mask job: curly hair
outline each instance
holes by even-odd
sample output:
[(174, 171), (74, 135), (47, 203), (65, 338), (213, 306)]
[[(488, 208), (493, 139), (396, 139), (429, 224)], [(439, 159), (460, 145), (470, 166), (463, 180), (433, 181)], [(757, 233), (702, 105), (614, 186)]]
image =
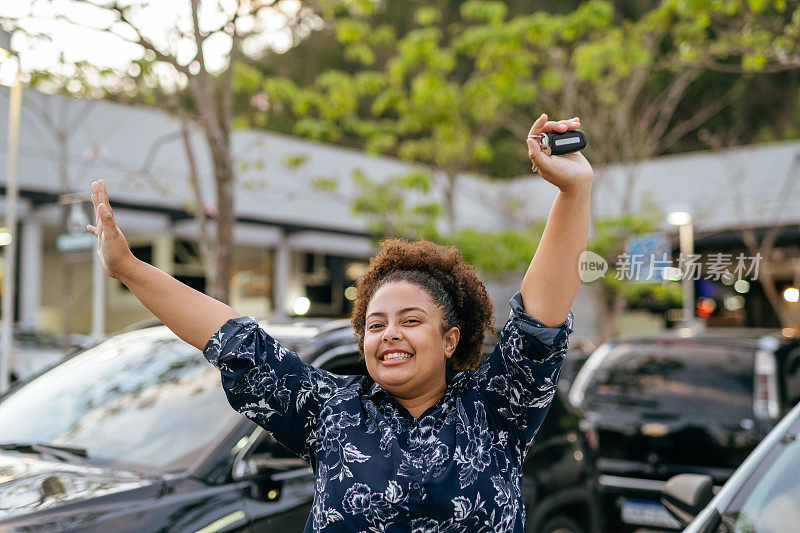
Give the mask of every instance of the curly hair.
[(473, 267), (465, 262), (456, 247), (438, 245), (429, 241), (410, 242), (402, 239), (387, 239), (381, 242), (381, 252), (371, 259), (368, 270), (358, 282), (351, 323), (358, 338), (359, 351), (364, 357), (364, 336), (367, 306), (378, 289), (388, 282), (407, 281), (425, 289), (443, 313), (442, 333), (456, 325), (460, 330), (460, 338), (456, 349), (448, 362), (448, 367), (454, 371), (475, 370), (481, 359), (484, 339), (487, 331), (494, 333), (494, 308), (483, 284), (479, 279)]

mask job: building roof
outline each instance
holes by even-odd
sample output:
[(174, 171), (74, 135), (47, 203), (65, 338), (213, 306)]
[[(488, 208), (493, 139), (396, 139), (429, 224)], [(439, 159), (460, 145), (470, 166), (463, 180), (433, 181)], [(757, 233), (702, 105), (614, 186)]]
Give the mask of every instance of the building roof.
[[(111, 193), (112, 204), (135, 210), (138, 206), (169, 216), (173, 221), (187, 217), (186, 208), (195, 204), (188, 179), (189, 171), (178, 120), (157, 109), (99, 101), (79, 100), (25, 90), (20, 148), (19, 183), (21, 194), (43, 204), (62, 192), (87, 192), (92, 179), (104, 178)], [(369, 235), (365, 221), (350, 214), (354, 172), (361, 171), (371, 179), (379, 181), (408, 171), (413, 165), (397, 159), (366, 154), (352, 149), (280, 134), (255, 130), (233, 130), (232, 148), (237, 174), (235, 204), (237, 218), (244, 223), (277, 225), (292, 232), (303, 230), (335, 231), (347, 235)], [(465, 184), (458, 194), (457, 223), (497, 228), (503, 225), (502, 217), (487, 208), (486, 190), (482, 179), (468, 176), (463, 180), (480, 182)], [(214, 210), (214, 192), (211, 159), (201, 132), (194, 130), (192, 137), (205, 208)], [(0, 105), (0, 123), (7, 123), (8, 109)], [(321, 180), (335, 185), (335, 191), (315, 186)], [(7, 127), (1, 127), (0, 142), (7, 145)], [(0, 165), (6, 166), (7, 152), (0, 153)], [(435, 194), (441, 196), (441, 188), (437, 187)], [(435, 176), (438, 186), (442, 177)]]
[[(19, 185), (22, 195), (45, 202), (64, 192), (86, 192), (92, 179), (105, 178), (113, 204), (163, 215), (173, 222), (187, 217), (187, 206), (195, 204), (188, 182), (188, 166), (176, 119), (156, 109), (98, 101), (79, 100), (25, 90), (21, 137)], [(593, 206), (596, 217), (615, 215), (627, 208), (643, 210), (646, 197), (665, 212), (682, 203), (692, 211), (696, 232), (745, 227), (800, 224), (800, 142), (794, 141), (655, 158), (635, 165), (616, 165), (596, 169)], [(377, 181), (408, 171), (413, 165), (397, 159), (366, 154), (353, 149), (259, 130), (234, 130), (232, 142), (237, 174), (235, 208), (239, 222), (237, 239), (262, 243), (263, 225), (277, 226), (287, 232), (337, 233), (343, 238), (369, 235), (364, 219), (351, 215), (350, 204), (354, 192), (353, 173), (358, 170)], [(495, 229), (547, 216), (557, 190), (536, 175), (497, 182), (472, 175), (460, 176), (455, 201), (456, 226)], [(201, 133), (195, 130), (193, 137), (205, 207), (213, 210), (214, 192), (210, 157)], [(0, 144), (7, 146), (8, 106), (0, 106)], [(435, 194), (441, 199), (445, 179), (435, 174)], [(314, 185), (322, 180), (337, 187), (332, 191)], [(7, 152), (0, 152), (0, 166), (5, 169)], [(192, 220), (185, 221), (184, 231), (191, 232)], [(267, 236), (265, 243), (279, 237)]]

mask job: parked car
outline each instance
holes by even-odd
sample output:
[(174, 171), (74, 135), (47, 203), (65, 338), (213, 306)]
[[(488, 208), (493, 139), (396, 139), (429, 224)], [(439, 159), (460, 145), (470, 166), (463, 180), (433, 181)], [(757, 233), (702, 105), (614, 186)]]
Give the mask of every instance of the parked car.
[(562, 366), (558, 384), (559, 388), (566, 394), (569, 390), (577, 374), (596, 347), (590, 339), (573, 334), (570, 337), (569, 344), (569, 348)]
[(800, 340), (761, 330), (709, 330), (688, 332), (682, 330), (653, 337), (614, 341), (600, 346), (592, 355), (578, 374), (570, 392), (570, 402), (580, 409), (596, 431), (598, 439), (597, 463), (605, 517), (609, 531), (630, 531), (641, 525), (676, 531), (681, 526), (664, 508), (659, 499), (668, 479), (682, 472), (709, 475), (716, 486), (721, 486), (776, 423), (800, 398)]
[[(270, 454), (274, 444), (264, 431), (231, 409), (221, 388), (218, 370), (206, 362), (198, 351), (161, 326), (135, 330), (112, 337), (14, 389), (0, 400), (0, 531), (49, 531), (130, 532), (153, 531), (301, 531), (306, 521), (314, 495), (313, 473), (301, 459)], [(318, 327), (264, 324), (265, 329), (290, 348), (318, 333)]]
[(713, 479), (709, 476), (694, 474), (682, 474), (669, 480), (661, 500), (669, 512), (686, 527), (683, 533), (718, 533), (741, 532), (780, 533), (800, 530), (800, 405), (794, 407), (757, 447), (712, 500)]
[[(0, 401), (0, 531), (53, 531), (78, 530), (90, 532), (191, 531), (301, 531), (306, 521), (315, 494), (312, 470), (262, 429), (230, 409), (220, 385), (219, 373), (195, 350), (162, 326), (137, 329), (113, 337), (15, 389)], [(559, 391), (524, 464), (523, 492), (528, 509), (528, 530), (540, 533), (591, 533), (599, 531), (600, 517), (590, 441), (580, 428), (580, 419)], [(367, 371), (347, 322), (338, 322), (322, 327), (261, 324), (272, 335), (290, 348), (305, 344), (299, 355), (312, 364), (340, 374), (359, 374)]]
[(37, 331), (17, 330), (13, 332), (9, 369), (10, 382), (25, 381), (42, 372), (62, 362), (74, 349), (87, 345), (90, 341), (89, 336), (72, 335), (67, 338), (44, 332)]

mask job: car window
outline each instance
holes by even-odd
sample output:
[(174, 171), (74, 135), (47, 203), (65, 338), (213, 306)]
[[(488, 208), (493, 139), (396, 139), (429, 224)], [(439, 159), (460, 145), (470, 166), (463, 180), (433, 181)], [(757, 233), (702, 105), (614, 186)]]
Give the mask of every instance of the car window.
[(800, 464), (800, 422), (796, 422), (775, 445), (771, 452), (757, 468), (722, 515), (722, 523), (718, 531), (744, 533), (780, 533), (788, 531), (800, 531), (800, 476), (797, 469)]
[(5, 398), (0, 404), (0, 443), (46, 443), (87, 449), (88, 457), (158, 468), (180, 468), (193, 463), (198, 454), (240, 417), (228, 404), (220, 383), (219, 371), (206, 362), (199, 350), (183, 342), (162, 327), (119, 335), (77, 356), (33, 380)]
[(588, 379), (582, 385), (583, 405), (590, 409), (607, 406), (675, 413), (714, 413), (727, 419), (751, 418), (753, 406), (754, 356), (750, 349), (697, 343), (636, 343), (626, 342), (615, 345)]
[(572, 348), (568, 350), (563, 362), (558, 384), (565, 391), (569, 389), (577, 374), (589, 356), (580, 348)]
[(797, 346), (788, 352), (784, 360), (784, 369), (783, 373), (784, 393), (786, 399), (787, 407), (790, 407), (800, 402), (800, 346)]

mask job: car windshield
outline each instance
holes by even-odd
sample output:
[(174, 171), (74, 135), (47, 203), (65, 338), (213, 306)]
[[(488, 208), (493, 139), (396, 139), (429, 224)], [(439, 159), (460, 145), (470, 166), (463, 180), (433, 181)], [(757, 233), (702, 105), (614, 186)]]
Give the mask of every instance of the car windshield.
[(118, 462), (158, 469), (179, 469), (190, 465), (203, 450), (240, 417), (228, 404), (220, 383), (219, 371), (206, 362), (199, 350), (181, 341), (165, 328), (159, 327), (122, 334), (80, 354), (28, 383), (5, 398), (0, 404), (0, 443), (40, 443), (85, 449), (89, 458)]
[(603, 405), (656, 410), (667, 413), (714, 413), (738, 419), (752, 417), (754, 356), (751, 351), (743, 348), (696, 343), (636, 343), (626, 342), (613, 347), (584, 387), (585, 405), (593, 409)]
[(797, 531), (800, 526), (800, 477), (797, 472), (800, 461), (800, 422), (796, 422), (775, 445), (773, 450), (758, 467), (728, 508), (721, 518), (729, 530), (739, 533), (781, 533), (787, 531)]

